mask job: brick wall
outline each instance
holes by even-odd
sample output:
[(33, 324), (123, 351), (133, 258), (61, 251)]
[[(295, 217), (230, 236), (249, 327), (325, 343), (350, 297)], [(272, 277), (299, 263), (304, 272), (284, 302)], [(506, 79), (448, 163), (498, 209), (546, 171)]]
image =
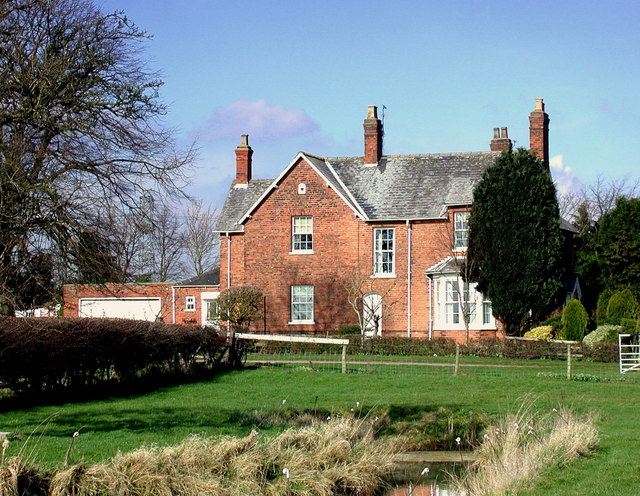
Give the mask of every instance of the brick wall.
[[(173, 299), (175, 294), (175, 323), (186, 325), (202, 325), (202, 292), (220, 292), (219, 286), (180, 287), (170, 283), (146, 283), (144, 284), (116, 284), (94, 285), (78, 285), (68, 284), (63, 287), (64, 315), (68, 317), (79, 317), (79, 299), (84, 298), (137, 298), (141, 297), (160, 298), (161, 304), (161, 318), (166, 323), (174, 323), (174, 313)], [(195, 296), (195, 311), (186, 310), (186, 296)]]
[[(384, 295), (383, 314), (383, 335), (407, 336), (409, 324), (411, 337), (428, 337), (431, 308), (429, 286), (425, 270), (451, 254), (452, 225), (445, 220), (413, 221), (408, 227), (406, 222), (367, 223), (358, 218), (343, 200), (322, 179), (304, 159), (300, 159), (245, 223), (244, 233), (231, 235), (231, 286), (250, 284), (262, 289), (266, 303), (265, 319), (255, 323), (252, 330), (291, 333), (326, 333), (347, 325), (357, 325), (357, 317), (348, 302), (347, 290), (354, 278), (361, 280), (366, 291)], [(395, 229), (395, 278), (373, 278), (373, 230), (378, 227), (391, 227)], [(314, 285), (314, 325), (290, 324), (291, 285)], [(291, 254), (292, 216), (308, 215), (313, 217), (313, 254)], [(227, 288), (227, 237), (221, 238), (221, 289)], [(411, 267), (408, 266), (408, 234), (411, 229)], [(306, 184), (306, 194), (298, 194), (299, 183)], [(409, 317), (408, 292), (411, 296)]]

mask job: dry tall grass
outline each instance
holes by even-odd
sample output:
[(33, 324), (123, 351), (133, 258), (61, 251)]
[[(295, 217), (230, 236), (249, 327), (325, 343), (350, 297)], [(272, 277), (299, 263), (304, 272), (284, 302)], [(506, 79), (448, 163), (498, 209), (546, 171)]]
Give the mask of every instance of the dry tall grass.
[(386, 441), (376, 440), (374, 435), (376, 427), (373, 421), (366, 419), (338, 418), (324, 423), (319, 422), (307, 427), (289, 429), (272, 439), (261, 442), (257, 433), (242, 439), (222, 439), (191, 437), (178, 446), (142, 448), (132, 452), (118, 455), (106, 463), (86, 467), (77, 465), (55, 475), (50, 483), (50, 495), (55, 496), (194, 496), (213, 495), (228, 496), (263, 495), (274, 496), (287, 495), (291, 496), (370, 495), (378, 493), (384, 484), (384, 478), (395, 468), (390, 456), (392, 448)]
[(483, 442), (476, 451), (478, 459), (464, 475), (452, 479), (452, 485), (459, 493), (474, 496), (510, 494), (530, 484), (548, 467), (568, 464), (580, 456), (589, 454), (598, 442), (598, 433), (593, 415), (580, 416), (565, 408), (556, 409), (544, 414), (536, 414), (530, 404), (524, 404), (517, 414), (505, 417), (499, 424), (488, 429)]

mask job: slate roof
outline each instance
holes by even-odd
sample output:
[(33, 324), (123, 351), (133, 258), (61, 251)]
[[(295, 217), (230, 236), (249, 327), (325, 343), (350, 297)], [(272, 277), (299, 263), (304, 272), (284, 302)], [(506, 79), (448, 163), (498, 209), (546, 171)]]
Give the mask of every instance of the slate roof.
[[(392, 156), (383, 156), (378, 165), (365, 165), (362, 157), (342, 158), (324, 158), (302, 153), (299, 154), (316, 169), (349, 206), (368, 221), (381, 221), (443, 218), (446, 206), (467, 205), (472, 204), (473, 190), (486, 168), (494, 163), (500, 152), (486, 152)], [(241, 220), (249, 211), (268, 191), (274, 180), (251, 180), (246, 188), (231, 187), (216, 228), (218, 232), (242, 232)]]
[(177, 286), (218, 286), (220, 283), (220, 268), (216, 268), (212, 270), (184, 281), (178, 284)]
[(273, 180), (250, 180), (246, 188), (237, 188), (232, 184), (226, 199), (222, 210), (219, 216), (215, 231), (218, 232), (235, 232), (242, 231), (242, 227), (238, 222), (248, 211), (253, 204), (267, 191)]
[(346, 186), (368, 220), (397, 220), (442, 218), (445, 206), (471, 205), (473, 196), (473, 189), (482, 176), (485, 169), (494, 163), (500, 152), (478, 152), (476, 153), (438, 154), (383, 157), (377, 166), (365, 165), (362, 158), (326, 159), (329, 165)]

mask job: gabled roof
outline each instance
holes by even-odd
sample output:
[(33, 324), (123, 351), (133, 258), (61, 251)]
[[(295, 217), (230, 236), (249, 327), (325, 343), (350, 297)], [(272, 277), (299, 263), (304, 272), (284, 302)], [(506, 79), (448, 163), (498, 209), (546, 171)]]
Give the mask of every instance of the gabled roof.
[(342, 158), (324, 158), (300, 152), (275, 180), (250, 180), (246, 188), (231, 187), (216, 228), (216, 232), (241, 232), (243, 223), (278, 184), (290, 169), (302, 158), (311, 166), (358, 216), (369, 221), (409, 220), (443, 218), (446, 206), (463, 206), (472, 204), (473, 189), (482, 176), (485, 169), (494, 163), (500, 152), (487, 152), (393, 156), (383, 156), (377, 165), (365, 164), (362, 157)]
[(187, 280), (181, 282), (175, 285), (179, 287), (186, 286), (219, 286), (220, 282), (220, 271), (219, 267), (202, 274), (198, 276), (195, 276)]
[(227, 195), (224, 205), (217, 222), (215, 232), (241, 232), (243, 229), (239, 222), (255, 202), (266, 192), (273, 181), (271, 180), (250, 180), (246, 187), (239, 188), (234, 185), (232, 185)]

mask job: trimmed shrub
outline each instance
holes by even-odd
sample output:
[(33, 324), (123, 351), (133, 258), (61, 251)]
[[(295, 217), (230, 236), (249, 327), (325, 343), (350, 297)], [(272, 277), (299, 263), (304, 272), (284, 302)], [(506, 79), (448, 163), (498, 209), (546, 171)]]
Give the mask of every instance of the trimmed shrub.
[(564, 308), (562, 314), (563, 336), (564, 334), (565, 339), (575, 341), (582, 341), (589, 321), (588, 315), (584, 307), (580, 301), (576, 299), (572, 299)]
[(583, 340), (585, 343), (590, 344), (603, 342), (612, 343), (617, 343), (619, 333), (622, 332), (622, 327), (617, 325), (600, 325), (593, 331), (585, 336)]
[(640, 332), (640, 319), (622, 318), (620, 324), (624, 330), (624, 332), (635, 334)]
[(561, 335), (562, 329), (562, 324), (561, 315), (557, 315), (546, 320), (540, 323), (539, 326), (552, 326), (552, 334), (557, 337)]
[(607, 323), (616, 325), (620, 325), (623, 318), (634, 319), (638, 317), (638, 302), (632, 291), (628, 288), (617, 292), (612, 295), (607, 306)]
[(607, 324), (607, 310), (608, 304), (612, 294), (612, 291), (609, 289), (605, 289), (600, 293), (597, 301), (596, 314), (596, 322), (597, 326)]
[(0, 321), (0, 348), (2, 355), (0, 362), (0, 381), (16, 392), (55, 390), (68, 387), (84, 387), (108, 381), (129, 382), (142, 373), (155, 372), (184, 373), (194, 371), (199, 365), (196, 358), (203, 357), (206, 364), (212, 366), (218, 364), (225, 347), (225, 339), (213, 329), (123, 319), (63, 318), (24, 318), (2, 317)]
[(346, 326), (342, 327), (338, 330), (338, 334), (341, 335), (361, 335), (362, 333), (361, 329), (358, 325), (355, 325), (351, 326)]
[(525, 333), (524, 337), (530, 338), (543, 339), (547, 340), (552, 339), (553, 335), (553, 327), (550, 325), (545, 325), (543, 326), (536, 327)]

